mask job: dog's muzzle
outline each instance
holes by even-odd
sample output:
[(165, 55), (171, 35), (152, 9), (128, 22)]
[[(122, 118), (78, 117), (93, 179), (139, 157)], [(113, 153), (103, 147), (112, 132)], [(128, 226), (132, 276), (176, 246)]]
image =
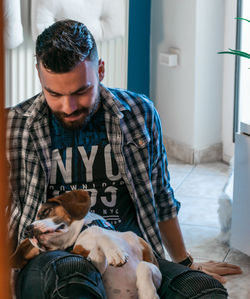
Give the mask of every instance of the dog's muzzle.
[(25, 237), (30, 238), (37, 237), (42, 234), (52, 233), (57, 232), (67, 232), (67, 227), (65, 223), (61, 223), (57, 225), (55, 224), (54, 223), (54, 227), (49, 227), (49, 226), (42, 229), (41, 230), (41, 226), (33, 224), (28, 225), (25, 230), (24, 235), (25, 233)]
[(27, 226), (24, 233), (25, 235), (25, 237), (29, 238), (33, 238), (34, 236), (34, 226), (35, 225), (31, 224)]

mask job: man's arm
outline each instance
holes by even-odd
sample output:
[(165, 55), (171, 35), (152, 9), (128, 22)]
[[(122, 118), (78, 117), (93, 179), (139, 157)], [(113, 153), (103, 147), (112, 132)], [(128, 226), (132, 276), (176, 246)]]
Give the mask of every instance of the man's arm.
[[(186, 250), (177, 216), (179, 205), (178, 201), (175, 199), (173, 191), (169, 183), (170, 178), (168, 173), (166, 151), (163, 144), (162, 135), (161, 124), (158, 112), (154, 109), (154, 123), (152, 127), (153, 156), (154, 166), (152, 172), (151, 178), (155, 196), (155, 200), (158, 212), (159, 222), (159, 226), (163, 242), (169, 254), (174, 262), (179, 262), (185, 260), (188, 254)], [(191, 266), (192, 269), (201, 270), (219, 280), (220, 282), (224, 283), (225, 279), (221, 275), (234, 274), (240, 274), (241, 271), (240, 267), (226, 263), (209, 261), (211, 262), (197, 263), (193, 263)]]
[(163, 242), (170, 256), (174, 262), (180, 262), (187, 258), (187, 253), (182, 235), (178, 220), (178, 217), (167, 220), (168, 221), (159, 222), (159, 227), (160, 229)]
[[(182, 261), (187, 257), (187, 253), (181, 231), (177, 217), (159, 223), (159, 227), (161, 232), (163, 242), (169, 254), (174, 262), (178, 262)], [(217, 279), (222, 283), (224, 283), (227, 281), (221, 276), (232, 274), (242, 274), (241, 268), (235, 265), (230, 264), (221, 262), (208, 261), (210, 262), (197, 263), (193, 263), (191, 266), (192, 269), (197, 270), (201, 270)]]

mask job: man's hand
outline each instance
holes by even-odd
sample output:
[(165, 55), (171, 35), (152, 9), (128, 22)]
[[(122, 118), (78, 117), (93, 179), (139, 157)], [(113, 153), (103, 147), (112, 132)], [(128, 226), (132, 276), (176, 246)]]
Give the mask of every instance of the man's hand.
[[(183, 260), (187, 257), (187, 253), (182, 236), (179, 224), (177, 217), (159, 223), (159, 225), (163, 241), (166, 248), (173, 261), (177, 263)], [(226, 283), (226, 279), (221, 276), (228, 275), (237, 274), (241, 274), (242, 272), (241, 268), (235, 265), (230, 264), (221, 262), (208, 261), (210, 262), (196, 263), (196, 262), (192, 264), (191, 269), (198, 270), (202, 271), (218, 280), (222, 283)]]
[(208, 261), (210, 262), (193, 263), (191, 267), (190, 268), (194, 270), (198, 270), (202, 271), (207, 274), (210, 275), (221, 282), (221, 283), (225, 283), (226, 279), (222, 276), (226, 275), (241, 274), (242, 272), (241, 268), (238, 266), (231, 264), (223, 262), (222, 262)]

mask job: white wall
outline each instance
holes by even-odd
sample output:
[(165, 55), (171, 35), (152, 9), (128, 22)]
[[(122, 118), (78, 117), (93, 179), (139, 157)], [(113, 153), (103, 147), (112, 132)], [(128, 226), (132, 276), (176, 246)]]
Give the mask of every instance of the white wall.
[[(194, 87), (195, 79), (195, 59), (194, 55), (195, 49), (195, 12), (196, 0), (159, 0), (157, 1), (152, 1), (151, 22), (151, 77), (150, 82), (151, 98), (155, 101), (156, 106), (160, 113), (164, 135), (191, 146), (194, 144), (194, 97), (195, 91)], [(158, 64), (158, 57), (160, 52), (167, 52), (168, 48), (173, 46), (179, 48), (181, 52), (180, 59), (180, 66), (176, 68), (168, 68)]]
[[(31, 37), (31, 20), (30, 16), (31, 4), (31, 0), (21, 0), (21, 5), (22, 21), (24, 32), (24, 42), (19, 47), (12, 49), (6, 49), (5, 54), (5, 104), (7, 107), (12, 106), (40, 92), (41, 90), (40, 82), (37, 75), (37, 71), (35, 67), (35, 43)], [(103, 82), (106, 86), (113, 87), (127, 88), (127, 76), (128, 36), (128, 9), (129, 1), (125, 0), (126, 10), (125, 24), (126, 30), (125, 36), (110, 40), (104, 41), (98, 41), (97, 44), (99, 55), (105, 62), (106, 67), (105, 72), (105, 77)]]
[[(193, 149), (199, 149), (213, 145), (221, 142), (221, 111), (222, 89), (222, 57), (216, 52), (223, 49), (224, 13), (224, 0), (160, 0), (156, 1), (152, 1), (151, 52), (151, 97), (155, 100), (157, 109), (159, 110), (163, 126), (163, 134), (181, 144), (185, 144)], [(167, 52), (170, 47), (176, 47), (180, 49), (180, 65), (176, 68), (169, 68), (158, 64), (158, 57), (160, 52)]]
[[(223, 87), (222, 126), (223, 155), (223, 160), (229, 162), (234, 153), (233, 132), (233, 122), (234, 100), (234, 85), (235, 63), (235, 57), (231, 55), (223, 55), (224, 62), (223, 67)], [(223, 49), (235, 48), (236, 36), (236, 20), (234, 19), (237, 15), (237, 0), (225, 1), (225, 25), (224, 45)]]
[(221, 123), (222, 89), (222, 65), (223, 57), (217, 54), (217, 52), (223, 50), (224, 22), (224, 0), (197, 0), (196, 5), (196, 40), (195, 63), (195, 125), (194, 129), (195, 133), (195, 137), (194, 148), (200, 148), (221, 142)]

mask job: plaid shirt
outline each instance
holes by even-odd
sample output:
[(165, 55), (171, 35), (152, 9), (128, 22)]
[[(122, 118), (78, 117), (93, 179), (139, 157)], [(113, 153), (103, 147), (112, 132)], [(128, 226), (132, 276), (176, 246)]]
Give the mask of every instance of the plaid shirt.
[[(171, 186), (170, 188), (166, 153), (163, 145), (161, 127), (159, 116), (151, 101), (144, 96), (120, 89), (108, 89), (101, 85), (100, 90), (104, 106), (107, 135), (119, 168), (135, 206), (138, 223), (144, 237), (152, 246), (158, 255), (163, 257), (164, 253), (158, 223), (176, 216), (179, 208), (179, 203), (175, 200)], [(49, 182), (51, 167), (51, 139), (49, 125), (49, 108), (42, 93), (10, 109), (8, 114), (7, 137), (7, 156), (10, 166), (10, 181), (11, 195), (10, 218), (10, 232), (16, 239), (18, 243), (24, 238), (24, 230), (34, 219), (41, 203), (46, 202), (47, 188)]]

